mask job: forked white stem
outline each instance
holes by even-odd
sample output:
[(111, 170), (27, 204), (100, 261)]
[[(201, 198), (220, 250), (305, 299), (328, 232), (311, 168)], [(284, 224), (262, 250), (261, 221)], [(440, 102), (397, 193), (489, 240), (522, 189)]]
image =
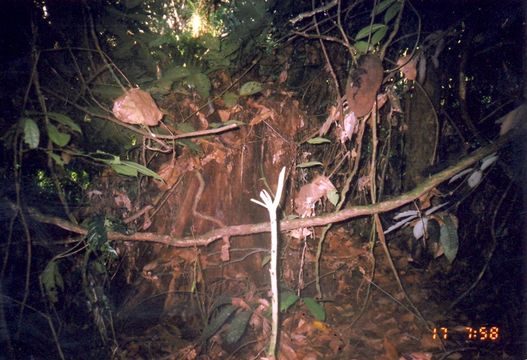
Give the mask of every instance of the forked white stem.
[(253, 199), (251, 201), (267, 209), (269, 213), (271, 229), (271, 251), (270, 270), (272, 297), (272, 330), (271, 337), (267, 354), (270, 358), (275, 358), (278, 335), (279, 309), (278, 275), (277, 266), (278, 268), (278, 232), (277, 213), (282, 193), (286, 169), (284, 166), (279, 175), (276, 193), (275, 195), (274, 202), (271, 196), (265, 189), (260, 192), (260, 197), (263, 202)]

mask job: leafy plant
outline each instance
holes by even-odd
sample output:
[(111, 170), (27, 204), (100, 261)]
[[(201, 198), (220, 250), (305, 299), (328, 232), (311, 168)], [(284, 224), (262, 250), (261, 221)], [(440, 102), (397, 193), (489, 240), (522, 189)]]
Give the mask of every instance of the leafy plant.
[(292, 306), (299, 301), (299, 300), (303, 302), (315, 319), (321, 321), (325, 321), (326, 316), (324, 308), (321, 304), (311, 297), (300, 297), (290, 290), (286, 290), (281, 293), (280, 310), (281, 312), (285, 312)]

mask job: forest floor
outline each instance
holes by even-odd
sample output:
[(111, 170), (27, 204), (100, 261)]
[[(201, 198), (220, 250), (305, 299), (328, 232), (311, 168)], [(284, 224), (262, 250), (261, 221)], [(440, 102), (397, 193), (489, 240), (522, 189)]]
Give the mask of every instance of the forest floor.
[[(389, 245), (392, 258), (405, 291), (399, 285), (381, 245), (377, 243), (373, 255), (358, 237), (349, 235), (342, 227), (328, 234), (322, 259), (320, 283), (324, 297), (316, 303), (323, 305), (325, 320), (316, 319), (321, 315), (308, 299), (316, 299), (315, 281), (304, 281), (301, 301), (297, 301), (281, 314), (281, 330), (279, 359), (289, 360), (334, 359), (419, 360), (442, 359), (513, 359), (515, 350), (510, 335), (511, 329), (502, 323), (493, 323), (484, 315), (492, 304), (481, 302), (481, 309), (473, 307), (470, 311), (448, 310), (450, 306), (475, 280), (463, 275), (463, 267), (470, 265), (461, 263), (453, 270), (444, 257), (419, 261), (412, 259), (406, 247), (396, 243)], [(153, 326), (147, 326), (141, 335), (121, 331), (119, 359), (264, 359), (269, 330), (269, 315), (258, 313), (258, 304), (268, 305), (268, 288), (257, 289), (253, 283), (237, 280), (223, 283), (223, 292), (231, 294), (235, 314), (252, 309), (252, 314), (242, 328), (243, 336), (236, 337), (231, 345), (228, 341), (237, 320), (218, 320), (221, 310), (217, 310), (207, 329), (203, 330), (199, 317), (191, 301), (181, 301), (186, 304)], [(285, 246), (282, 276), (283, 283), (298, 284), (299, 266), (291, 266), (292, 260), (302, 258), (303, 242), (289, 241)], [(317, 244), (311, 238), (306, 247), (302, 278), (312, 279)], [(282, 301), (289, 301), (291, 297), (282, 295)]]

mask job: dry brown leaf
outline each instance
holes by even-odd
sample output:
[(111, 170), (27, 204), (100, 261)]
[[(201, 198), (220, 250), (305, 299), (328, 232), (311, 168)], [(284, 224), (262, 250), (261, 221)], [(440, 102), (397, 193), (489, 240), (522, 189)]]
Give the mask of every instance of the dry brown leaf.
[(222, 242), (221, 249), (221, 253), (220, 257), (223, 262), (229, 261), (230, 259), (230, 251), (229, 253), (230, 247), (230, 241), (228, 236), (224, 236)]
[(232, 111), (228, 110), (219, 109), (218, 112), (219, 117), (222, 122), (225, 122), (229, 120), (231, 115), (231, 112)]
[(287, 79), (288, 77), (288, 73), (287, 69), (284, 69), (280, 74), (278, 80), (279, 84), (283, 84)]
[(156, 126), (164, 115), (158, 108), (150, 94), (137, 88), (134, 88), (129, 90), (124, 94), (115, 100), (112, 111), (115, 117), (122, 122), (130, 124), (141, 124), (149, 126)]
[(384, 337), (383, 346), (384, 344), (384, 351), (386, 359), (394, 360), (398, 360), (399, 356), (399, 353), (397, 349), (393, 343), (386, 337)]
[(315, 203), (327, 195), (330, 191), (335, 190), (335, 187), (327, 177), (320, 175), (315, 177), (311, 183), (306, 184), (301, 187), (294, 201), (295, 205), (295, 212), (302, 217), (308, 217), (313, 215)]
[(265, 120), (269, 118), (273, 118), (274, 114), (272, 110), (268, 108), (264, 107), (264, 109), (261, 109), (258, 115), (251, 120), (249, 124), (250, 126), (254, 126)]

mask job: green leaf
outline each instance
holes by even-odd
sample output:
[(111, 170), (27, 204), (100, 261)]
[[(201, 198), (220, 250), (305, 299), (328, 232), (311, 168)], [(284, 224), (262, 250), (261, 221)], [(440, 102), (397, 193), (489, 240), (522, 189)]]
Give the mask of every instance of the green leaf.
[(369, 36), (370, 32), (373, 33), (384, 27), (388, 27), (384, 24), (371, 24), (373, 25), (369, 25), (360, 30), (355, 37), (355, 40), (359, 40), (365, 38)]
[(22, 118), (19, 120), (23, 123), (24, 141), (29, 147), (30, 149), (34, 149), (38, 147), (40, 138), (40, 131), (37, 124), (33, 119), (29, 118)]
[(78, 124), (77, 124), (68, 116), (60, 113), (50, 112), (49, 111), (48, 116), (49, 118), (62, 124), (68, 127), (72, 130), (79, 133), (82, 133), (82, 131)]
[(54, 125), (50, 124), (48, 124), (47, 129), (48, 135), (51, 141), (60, 147), (67, 145), (71, 137), (69, 134), (63, 133), (58, 130)]
[(58, 154), (52, 153), (51, 152), (50, 156), (54, 161), (56, 164), (62, 167), (64, 166), (64, 162), (61, 157)]
[(371, 38), (371, 45), (376, 45), (383, 39), (387, 32), (388, 27), (384, 27), (382, 28), (381, 28), (374, 33)]
[(317, 137), (310, 139), (306, 142), (310, 144), (316, 145), (324, 143), (330, 143), (332, 142), (328, 139), (321, 137)]
[(170, 82), (171, 83), (175, 81), (180, 80), (187, 77), (191, 75), (191, 73), (188, 67), (178, 66), (173, 66), (164, 71), (160, 81)]
[(219, 38), (210, 34), (204, 34), (198, 38), (198, 42), (203, 45), (203, 46), (209, 50), (215, 51), (219, 51), (221, 43)]
[(119, 174), (127, 176), (136, 177), (138, 176), (138, 172), (137, 169), (124, 165), (120, 164), (111, 164), (112, 169), (118, 173)]
[(211, 84), (209, 78), (204, 74), (200, 72), (191, 75), (186, 79), (187, 83), (195, 88), (199, 95), (203, 98), (208, 98), (210, 94)]
[(440, 228), (440, 243), (443, 248), (445, 256), (451, 264), (456, 258), (459, 247), (459, 242), (457, 228), (452, 215), (448, 214), (442, 218), (443, 222)]
[(324, 165), (321, 162), (317, 161), (312, 161), (308, 162), (302, 163), (296, 166), (299, 168), (307, 168), (317, 166), (319, 166)]
[(105, 220), (104, 216), (97, 215), (89, 218), (85, 221), (87, 230), (86, 239), (88, 246), (91, 251), (97, 251), (101, 249), (108, 241), (107, 235), (107, 231), (105, 225)]
[(224, 94), (222, 98), (226, 107), (232, 107), (237, 104), (237, 103), (239, 96), (236, 94), (232, 92), (228, 92)]
[(244, 83), (241, 87), (238, 94), (241, 96), (247, 96), (255, 94), (261, 91), (262, 91), (263, 88), (260, 82), (252, 81), (251, 81)]
[(152, 177), (158, 180), (163, 180), (157, 173), (140, 164), (130, 161), (124, 160), (120, 162), (124, 165), (127, 166), (136, 170), (140, 173), (147, 176)]
[(360, 53), (363, 54), (367, 53), (368, 47), (368, 42), (366, 41), (357, 41), (354, 45), (355, 49)]
[(338, 192), (335, 188), (327, 193), (327, 197), (330, 202), (335, 206), (337, 205), (340, 197)]
[(322, 305), (321, 305), (314, 299), (309, 297), (307, 298), (302, 298), (303, 303), (304, 303), (310, 312), (315, 318), (317, 320), (321, 321), (325, 321), (326, 315), (325, 316), (325, 311)]
[(380, 14), (381, 13), (392, 4), (397, 0), (384, 0), (377, 4), (377, 5), (374, 10), (374, 15)]
[(216, 333), (226, 322), (236, 309), (233, 305), (228, 305), (223, 307), (210, 323), (206, 326), (201, 335), (201, 340), (205, 341)]
[(283, 312), (287, 311), (289, 308), (297, 302), (299, 298), (296, 294), (291, 291), (284, 291), (284, 292), (279, 295), (281, 295), (280, 304), (280, 311)]
[(397, 15), (400, 9), (400, 3), (398, 2), (394, 4), (386, 11), (386, 12), (384, 16), (384, 23), (387, 24)]
[(50, 302), (54, 303), (58, 302), (58, 292), (59, 288), (63, 291), (64, 285), (63, 279), (60, 273), (57, 262), (55, 260), (51, 260), (46, 266), (44, 270), (40, 276), (40, 281), (42, 284), (45, 292)]
[(225, 339), (228, 344), (233, 344), (237, 342), (242, 336), (246, 330), (249, 320), (252, 314), (252, 311), (241, 311), (235, 315), (234, 319), (230, 322), (229, 327), (225, 335)]

